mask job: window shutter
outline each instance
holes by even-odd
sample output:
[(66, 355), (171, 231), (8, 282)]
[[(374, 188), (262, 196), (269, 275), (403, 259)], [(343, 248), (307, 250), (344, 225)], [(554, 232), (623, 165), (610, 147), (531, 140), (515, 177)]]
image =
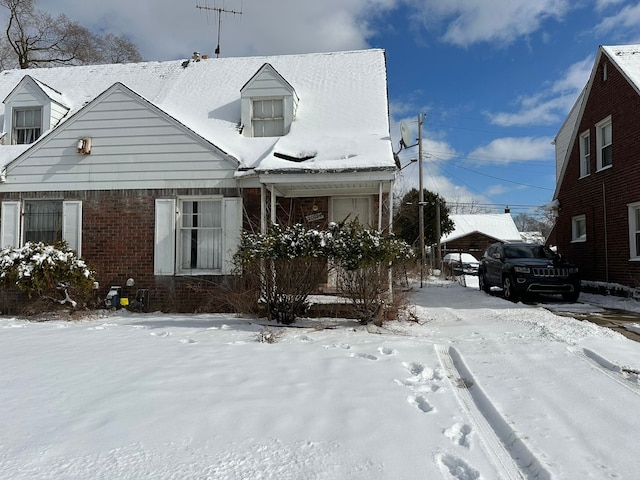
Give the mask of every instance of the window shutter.
[(81, 257), (82, 222), (82, 201), (65, 201), (63, 204), (63, 217), (62, 238), (66, 241), (69, 248), (77, 253), (78, 257)]
[(20, 202), (3, 202), (1, 209), (1, 223), (0, 227), (1, 247), (3, 248), (11, 246), (15, 247), (19, 247), (20, 217)]
[(175, 246), (176, 212), (174, 199), (156, 199), (155, 206), (155, 235), (154, 258), (154, 275), (173, 275), (175, 270)]
[(242, 227), (242, 198), (224, 198), (224, 235), (222, 257), (222, 274), (231, 274), (233, 270), (233, 257), (237, 250), (240, 242), (240, 238)]

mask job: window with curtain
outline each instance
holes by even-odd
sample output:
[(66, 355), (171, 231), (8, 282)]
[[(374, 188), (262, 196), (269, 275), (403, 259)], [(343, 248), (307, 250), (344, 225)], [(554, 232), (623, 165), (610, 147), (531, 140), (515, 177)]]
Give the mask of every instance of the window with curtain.
[(26, 108), (14, 109), (13, 128), (13, 144), (29, 144), (34, 142), (41, 135), (42, 129), (42, 109), (38, 107), (36, 108)]
[(254, 137), (263, 137), (280, 136), (284, 135), (284, 116), (283, 99), (265, 99), (253, 100), (252, 105), (252, 125)]
[(612, 165), (612, 122), (610, 116), (596, 125), (597, 156), (597, 163), (598, 171)]
[(63, 239), (63, 204), (62, 200), (34, 200), (34, 201), (24, 201), (24, 242), (33, 242), (54, 243)]
[(180, 271), (203, 270), (216, 270), (221, 268), (222, 258), (223, 227), (222, 220), (222, 202), (218, 200), (183, 200), (181, 204), (179, 228), (180, 250)]
[(590, 163), (591, 159), (590, 154), (590, 134), (588, 131), (581, 134), (580, 139), (580, 177), (584, 177), (590, 175)]

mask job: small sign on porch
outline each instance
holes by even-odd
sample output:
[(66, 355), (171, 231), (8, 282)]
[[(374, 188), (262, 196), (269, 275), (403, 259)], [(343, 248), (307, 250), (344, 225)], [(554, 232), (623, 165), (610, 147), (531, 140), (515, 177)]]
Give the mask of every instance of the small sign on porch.
[(315, 213), (305, 216), (305, 218), (307, 222), (311, 222), (318, 221), (324, 219), (324, 214), (321, 212), (317, 212), (319, 213)]

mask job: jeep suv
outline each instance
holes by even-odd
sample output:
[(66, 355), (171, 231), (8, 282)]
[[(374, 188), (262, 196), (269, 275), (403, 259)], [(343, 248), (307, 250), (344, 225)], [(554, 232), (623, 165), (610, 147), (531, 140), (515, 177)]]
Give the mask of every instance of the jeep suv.
[(537, 244), (497, 242), (489, 246), (480, 262), (478, 274), (480, 289), (488, 293), (492, 287), (501, 287), (505, 298), (511, 301), (516, 301), (520, 297), (540, 293), (561, 294), (564, 300), (574, 302), (578, 299), (580, 292), (580, 279), (577, 267), (567, 263), (557, 254), (545, 246)]

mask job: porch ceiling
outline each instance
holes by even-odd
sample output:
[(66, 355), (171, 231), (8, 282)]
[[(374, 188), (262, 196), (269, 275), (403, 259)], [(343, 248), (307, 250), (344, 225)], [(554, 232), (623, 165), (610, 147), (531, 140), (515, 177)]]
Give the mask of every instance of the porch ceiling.
[(395, 176), (395, 172), (382, 171), (378, 172), (369, 172), (365, 175), (349, 175), (347, 179), (344, 175), (260, 175), (260, 182), (266, 185), (269, 190), (274, 190), (278, 196), (287, 197), (339, 196), (344, 195), (362, 195), (379, 194), (380, 184), (384, 193), (390, 193)]

